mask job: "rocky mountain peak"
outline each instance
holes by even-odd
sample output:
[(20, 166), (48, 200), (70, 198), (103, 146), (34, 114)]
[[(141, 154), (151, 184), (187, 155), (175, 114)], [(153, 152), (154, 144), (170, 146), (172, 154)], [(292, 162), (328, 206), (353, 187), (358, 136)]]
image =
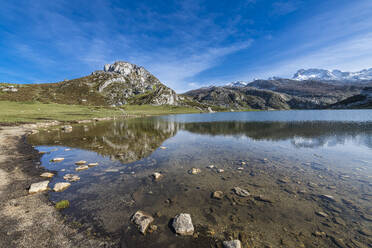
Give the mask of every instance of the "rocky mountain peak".
[(104, 71), (107, 72), (114, 72), (127, 76), (133, 73), (140, 75), (145, 75), (145, 74), (149, 75), (150, 73), (142, 67), (128, 62), (122, 61), (116, 61), (115, 63), (111, 64), (106, 64), (104, 67)]

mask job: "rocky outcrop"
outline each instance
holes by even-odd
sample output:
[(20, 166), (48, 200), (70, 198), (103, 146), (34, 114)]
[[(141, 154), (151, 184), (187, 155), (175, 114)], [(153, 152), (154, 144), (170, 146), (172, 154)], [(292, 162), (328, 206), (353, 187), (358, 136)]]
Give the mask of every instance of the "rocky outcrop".
[(162, 105), (166, 104), (171, 105), (176, 105), (178, 102), (177, 94), (171, 89), (162, 84), (158, 79), (144, 68), (127, 62), (119, 61), (112, 64), (106, 64), (103, 71), (96, 71), (91, 75), (106, 78), (98, 83), (98, 92), (104, 95), (109, 103), (114, 105), (133, 104), (145, 104)]

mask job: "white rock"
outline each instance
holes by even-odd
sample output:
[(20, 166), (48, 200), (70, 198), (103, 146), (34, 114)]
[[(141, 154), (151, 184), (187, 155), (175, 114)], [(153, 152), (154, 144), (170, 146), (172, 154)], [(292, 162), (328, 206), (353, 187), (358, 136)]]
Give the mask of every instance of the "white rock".
[(201, 173), (201, 170), (198, 168), (193, 168), (188, 172), (191, 174), (195, 175)]
[(97, 162), (93, 163), (89, 163), (88, 166), (89, 167), (94, 167), (99, 165), (99, 163)]
[(69, 187), (71, 186), (71, 184), (67, 182), (58, 182), (60, 183), (56, 183), (53, 189), (55, 192), (59, 192), (63, 191)]
[(63, 178), (68, 181), (73, 182), (80, 180), (80, 177), (78, 175), (70, 174), (65, 174)]
[(81, 166), (80, 166), (76, 168), (75, 167), (75, 171), (80, 171), (85, 170), (89, 168), (87, 165), (83, 165)]
[(46, 178), (51, 178), (55, 175), (54, 174), (49, 172), (45, 172), (40, 175), (40, 176)]
[(53, 158), (52, 161), (53, 162), (60, 162), (64, 160), (64, 158), (56, 157), (57, 158)]
[(148, 227), (154, 220), (155, 219), (151, 216), (142, 211), (139, 210), (132, 216), (131, 221), (136, 224), (139, 230), (142, 234), (146, 234), (145, 233)]
[(155, 180), (159, 180), (164, 176), (162, 174), (158, 172), (154, 172), (153, 175), (152, 175)]
[(75, 165), (84, 165), (88, 162), (87, 161), (81, 160), (76, 162), (75, 161)]
[(223, 244), (224, 248), (240, 248), (242, 247), (241, 244), (240, 240), (233, 240), (229, 241), (224, 241)]
[(182, 213), (174, 217), (174, 219), (172, 225), (176, 233), (182, 235), (193, 235), (194, 231), (194, 226), (193, 226), (190, 214), (184, 213)]
[(40, 182), (31, 184), (29, 191), (30, 194), (35, 193), (36, 193), (48, 190), (48, 187), (49, 181), (42, 181)]

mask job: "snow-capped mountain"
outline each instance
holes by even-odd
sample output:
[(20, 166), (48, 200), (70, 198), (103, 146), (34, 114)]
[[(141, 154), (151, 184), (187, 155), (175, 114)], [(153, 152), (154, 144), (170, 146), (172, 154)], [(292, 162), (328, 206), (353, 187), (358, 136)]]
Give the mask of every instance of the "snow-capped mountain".
[(323, 80), (346, 81), (353, 81), (372, 80), (372, 68), (354, 72), (343, 72), (339, 70), (331, 70), (333, 71), (322, 69), (306, 69), (308, 70), (302, 69), (298, 70), (294, 75), (292, 79), (300, 81), (305, 80), (313, 79), (316, 80)]
[(233, 87), (243, 87), (247, 86), (250, 82), (240, 81), (236, 81), (234, 82), (233, 82), (226, 84), (226, 86)]

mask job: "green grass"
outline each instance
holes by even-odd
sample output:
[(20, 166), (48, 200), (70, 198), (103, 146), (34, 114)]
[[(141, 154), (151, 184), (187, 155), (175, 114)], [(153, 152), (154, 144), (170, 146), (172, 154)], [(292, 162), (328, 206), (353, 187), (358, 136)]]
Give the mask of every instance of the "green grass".
[(160, 115), (171, 114), (192, 113), (200, 113), (200, 110), (194, 108), (188, 107), (177, 106), (165, 105), (158, 106), (148, 105), (126, 105), (121, 107), (124, 109), (125, 113), (131, 115)]
[(47, 104), (35, 102), (22, 102), (4, 101), (0, 101), (0, 123), (29, 123), (40, 122), (49, 120), (68, 121), (90, 119), (95, 118), (119, 116), (123, 115), (122, 111), (113, 108), (103, 107), (98, 107), (78, 105), (70, 105), (51, 103)]
[(69, 105), (52, 103), (26, 102), (0, 101), (0, 123), (8, 123), (12, 124), (21, 123), (30, 123), (41, 122), (50, 120), (69, 121), (81, 120), (106, 117), (114, 117), (124, 116), (122, 114), (143, 116), (144, 115), (160, 115), (169, 114), (192, 113), (199, 113), (200, 111), (194, 108), (165, 105), (161, 106), (143, 105), (129, 105), (121, 107), (124, 111), (118, 108), (77, 105)]
[(58, 209), (59, 210), (67, 208), (71, 205), (70, 204), (68, 200), (62, 200), (58, 202), (57, 202), (55, 206), (57, 210)]

